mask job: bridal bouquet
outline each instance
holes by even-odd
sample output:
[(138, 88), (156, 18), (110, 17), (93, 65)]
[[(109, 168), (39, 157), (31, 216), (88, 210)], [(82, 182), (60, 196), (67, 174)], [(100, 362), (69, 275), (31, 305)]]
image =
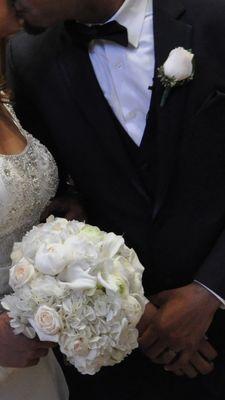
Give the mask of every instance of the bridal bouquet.
[(123, 238), (112, 233), (105, 233), (94, 227), (81, 222), (69, 221), (65, 219), (50, 217), (46, 223), (37, 226), (27, 233), (21, 243), (15, 243), (11, 256), (12, 260), (12, 266), (10, 270), (10, 285), (15, 292), (10, 295), (5, 296), (1, 305), (8, 311), (15, 334), (22, 333), (31, 339), (37, 335), (41, 341), (49, 341), (58, 343), (61, 351), (74, 366), (83, 374), (93, 375), (104, 366), (111, 366), (120, 362), (138, 346), (138, 333), (136, 326), (143, 314), (146, 302), (143, 291), (142, 282), (143, 268), (134, 251), (126, 246)]

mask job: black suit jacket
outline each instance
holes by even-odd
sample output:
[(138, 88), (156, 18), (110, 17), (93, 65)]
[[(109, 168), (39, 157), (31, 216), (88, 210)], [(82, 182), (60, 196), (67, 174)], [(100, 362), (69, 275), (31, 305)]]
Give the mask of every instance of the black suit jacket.
[[(155, 72), (152, 101), (145, 134), (154, 137), (152, 144), (156, 157), (154, 196), (153, 204), (138, 172), (129, 157), (115, 129), (112, 114), (95, 77), (87, 52), (81, 47), (74, 43), (63, 25), (58, 26), (37, 37), (21, 33), (11, 41), (8, 52), (9, 79), (14, 90), (16, 111), (25, 127), (51, 148), (64, 174), (70, 173), (85, 200), (90, 223), (95, 224), (108, 231), (124, 234), (128, 244), (134, 247), (146, 269), (144, 283), (147, 294), (187, 284), (197, 279), (225, 299), (225, 48), (224, 44), (225, 30), (225, 1), (219, 0), (154, 0), (154, 25), (156, 69), (163, 64), (172, 49), (179, 46), (192, 50), (195, 56), (195, 73), (193, 81), (173, 89), (164, 107), (160, 107), (163, 88)], [(219, 348), (225, 345), (221, 332), (224, 328), (224, 318), (219, 310), (217, 328), (212, 335)]]

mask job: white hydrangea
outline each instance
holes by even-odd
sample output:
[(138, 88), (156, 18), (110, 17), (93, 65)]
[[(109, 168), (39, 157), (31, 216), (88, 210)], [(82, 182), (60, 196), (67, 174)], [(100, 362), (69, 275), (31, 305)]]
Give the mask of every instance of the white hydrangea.
[(15, 293), (4, 297), (1, 305), (8, 311), (15, 334), (22, 333), (31, 338), (38, 336), (40, 340), (54, 341), (58, 343), (62, 352), (75, 367), (83, 374), (95, 374), (104, 366), (111, 366), (120, 362), (138, 346), (138, 332), (136, 327), (144, 311), (146, 302), (142, 284), (143, 267), (140, 263), (135, 252), (127, 247), (122, 236), (118, 236), (113, 233), (106, 233), (97, 228), (78, 221), (68, 221), (62, 218), (50, 217), (46, 223), (35, 227), (25, 235), (21, 243), (15, 243), (12, 253), (12, 267), (10, 271), (10, 284)]

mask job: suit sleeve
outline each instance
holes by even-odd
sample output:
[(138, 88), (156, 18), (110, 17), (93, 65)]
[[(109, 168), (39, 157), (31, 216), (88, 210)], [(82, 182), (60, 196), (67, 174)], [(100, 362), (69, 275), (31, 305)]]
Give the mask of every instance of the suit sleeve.
[(198, 271), (195, 277), (195, 280), (198, 281), (215, 293), (223, 299), (225, 299), (225, 229), (224, 229), (217, 241)]

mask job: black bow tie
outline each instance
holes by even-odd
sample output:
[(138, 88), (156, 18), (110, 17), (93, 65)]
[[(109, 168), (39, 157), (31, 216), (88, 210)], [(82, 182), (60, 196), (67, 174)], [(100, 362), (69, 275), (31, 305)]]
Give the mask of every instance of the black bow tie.
[(66, 27), (69, 33), (76, 42), (87, 46), (93, 40), (106, 40), (115, 42), (122, 46), (127, 47), (128, 45), (128, 34), (126, 28), (115, 21), (110, 22), (102, 25), (97, 25), (89, 26), (82, 24), (70, 21), (66, 22)]

